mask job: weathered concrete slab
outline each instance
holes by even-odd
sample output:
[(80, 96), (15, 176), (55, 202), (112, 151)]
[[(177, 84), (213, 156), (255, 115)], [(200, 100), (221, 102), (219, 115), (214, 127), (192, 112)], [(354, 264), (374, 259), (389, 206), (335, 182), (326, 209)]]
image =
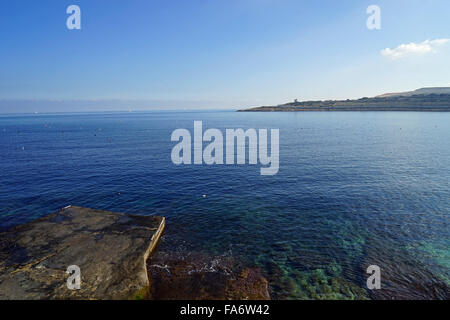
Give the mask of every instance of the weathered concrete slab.
[[(156, 244), (164, 228), (165, 221), (163, 217), (126, 215), (110, 212), (77, 207), (67, 207), (58, 212), (23, 225), (18, 226), (6, 232), (0, 233), (0, 299), (129, 299), (144, 298), (148, 292), (149, 284), (146, 266), (146, 260)], [(77, 290), (68, 290), (67, 279), (69, 275), (66, 271), (70, 265), (78, 265), (81, 270), (81, 288)]]

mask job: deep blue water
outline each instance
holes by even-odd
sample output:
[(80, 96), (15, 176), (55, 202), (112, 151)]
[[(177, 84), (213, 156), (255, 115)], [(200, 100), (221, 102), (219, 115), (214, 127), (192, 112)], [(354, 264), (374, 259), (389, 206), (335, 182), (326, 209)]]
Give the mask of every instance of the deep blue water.
[[(404, 112), (339, 112), (267, 113), (203, 112), (166, 112), (0, 116), (0, 227), (4, 229), (30, 220), (69, 205), (75, 205), (128, 213), (162, 215), (167, 218), (167, 228), (161, 249), (205, 251), (212, 256), (228, 254), (263, 269), (270, 283), (272, 298), (351, 298), (361, 293), (374, 298), (382, 297), (447, 298), (450, 279), (450, 113)], [(276, 176), (260, 176), (260, 165), (174, 166), (170, 157), (174, 143), (170, 141), (171, 132), (179, 127), (193, 130), (193, 120), (202, 120), (204, 128), (218, 128), (224, 132), (226, 128), (280, 128), (280, 170)], [(382, 268), (382, 283), (387, 291), (376, 294), (365, 289), (365, 267), (375, 263)]]

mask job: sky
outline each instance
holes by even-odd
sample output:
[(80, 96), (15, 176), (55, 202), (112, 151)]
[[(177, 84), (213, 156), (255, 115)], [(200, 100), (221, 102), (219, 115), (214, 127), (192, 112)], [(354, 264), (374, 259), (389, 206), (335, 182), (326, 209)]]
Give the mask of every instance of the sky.
[[(0, 7), (0, 113), (21, 112), (169, 109), (236, 108), (284, 103), (289, 101), (357, 98), (433, 86), (450, 86), (450, 0), (314, 0), (124, 0), (1, 0)], [(81, 30), (68, 30), (66, 8), (77, 4), (81, 10)], [(369, 30), (365, 24), (370, 15), (366, 11), (371, 4), (381, 8), (381, 30)]]

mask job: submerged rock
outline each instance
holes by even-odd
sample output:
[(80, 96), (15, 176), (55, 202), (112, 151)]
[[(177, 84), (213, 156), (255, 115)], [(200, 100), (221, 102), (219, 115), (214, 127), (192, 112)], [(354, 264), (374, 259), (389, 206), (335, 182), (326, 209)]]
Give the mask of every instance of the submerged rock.
[(268, 282), (263, 276), (260, 270), (255, 268), (247, 268), (240, 265), (231, 257), (212, 257), (200, 254), (191, 253), (186, 256), (182, 256), (174, 253), (165, 253), (161, 252), (156, 254), (149, 259), (148, 264), (148, 269), (151, 286), (150, 293), (150, 298), (160, 300), (266, 300), (270, 299), (268, 288)]
[(450, 285), (445, 281), (445, 277), (441, 277), (437, 271), (432, 269), (421, 261), (420, 258), (415, 256), (412, 251), (397, 245), (396, 246), (380, 239), (378, 240), (372, 240), (371, 245), (367, 247), (367, 252), (364, 261), (361, 266), (361, 272), (366, 272), (368, 265), (376, 265), (380, 267), (381, 271), (381, 289), (370, 291), (371, 298), (379, 300), (446, 300), (450, 299)]

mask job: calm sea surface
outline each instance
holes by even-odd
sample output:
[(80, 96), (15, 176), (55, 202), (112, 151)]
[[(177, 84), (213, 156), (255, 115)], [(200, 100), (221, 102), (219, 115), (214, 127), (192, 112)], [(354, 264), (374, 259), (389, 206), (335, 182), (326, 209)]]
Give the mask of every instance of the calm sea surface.
[[(203, 112), (166, 112), (0, 116), (0, 227), (4, 229), (34, 219), (70, 204), (127, 213), (162, 215), (167, 218), (167, 229), (159, 250), (204, 252), (212, 257), (230, 255), (249, 265), (261, 268), (269, 281), (272, 297), (280, 299), (323, 298), (449, 298), (450, 278), (450, 113), (344, 112), (268, 113)], [(170, 141), (171, 132), (179, 127), (193, 130), (193, 120), (202, 120), (205, 128), (280, 128), (280, 170), (276, 176), (260, 176), (260, 165), (174, 166), (171, 161), (171, 149), (176, 144)], [(382, 273), (382, 290), (375, 292), (366, 289), (366, 267), (373, 264), (380, 266)]]

